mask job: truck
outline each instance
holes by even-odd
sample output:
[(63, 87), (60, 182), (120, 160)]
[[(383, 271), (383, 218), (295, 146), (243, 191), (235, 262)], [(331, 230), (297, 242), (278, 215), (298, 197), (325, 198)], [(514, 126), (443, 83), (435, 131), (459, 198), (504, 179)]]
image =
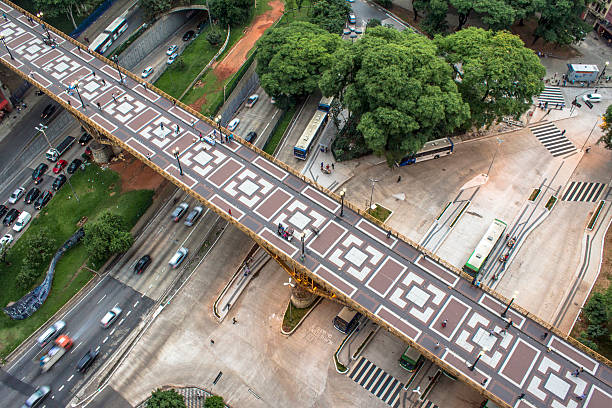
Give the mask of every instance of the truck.
[(55, 341), (53, 346), (44, 356), (40, 358), (40, 364), (42, 372), (46, 372), (72, 347), (73, 343), (72, 339), (66, 335), (60, 335)]
[(74, 143), (76, 139), (72, 136), (68, 136), (55, 148), (51, 148), (46, 152), (46, 156), (47, 160), (54, 162), (58, 160), (63, 154), (71, 148)]

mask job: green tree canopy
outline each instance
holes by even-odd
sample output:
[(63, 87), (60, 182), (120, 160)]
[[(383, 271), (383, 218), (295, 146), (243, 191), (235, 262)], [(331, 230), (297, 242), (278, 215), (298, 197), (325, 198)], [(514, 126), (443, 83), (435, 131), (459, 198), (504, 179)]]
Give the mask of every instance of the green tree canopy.
[(152, 393), (151, 397), (147, 400), (146, 405), (147, 408), (186, 408), (186, 405), (184, 401), (184, 397), (174, 390), (169, 390), (163, 391), (158, 389)]
[(337, 34), (330, 33), (310, 23), (297, 21), (287, 26), (268, 30), (260, 39), (258, 43), (257, 62), (257, 72), (262, 86), (268, 94), (275, 97), (308, 95), (318, 88), (318, 81), (321, 73), (331, 65), (332, 54), (343, 42)]
[(247, 22), (253, 5), (253, 0), (209, 0), (208, 3), (210, 10), (211, 16), (216, 19), (224, 26), (230, 25), (233, 26), (239, 26)]
[(133, 244), (133, 238), (121, 216), (108, 211), (103, 213), (96, 222), (85, 224), (84, 228), (85, 230), (84, 243), (92, 262), (97, 263), (105, 261), (110, 255), (126, 251)]
[(603, 142), (608, 149), (612, 149), (612, 105), (609, 105), (607, 108), (605, 113), (603, 117), (603, 122), (601, 128), (604, 133), (599, 142)]
[(150, 19), (171, 9), (172, 5), (172, 0), (139, 0), (139, 5), (140, 9), (144, 10), (146, 16)]
[(340, 34), (347, 20), (348, 15), (351, 10), (349, 3), (345, 0), (314, 0), (312, 4), (312, 13), (310, 18), (310, 22), (332, 33)]
[[(334, 55), (332, 68), (324, 74), (321, 80), (321, 87), (325, 95), (335, 94), (340, 96), (344, 105), (359, 121), (358, 130), (362, 133), (369, 148), (377, 154), (386, 154), (388, 161), (397, 160), (409, 152), (415, 152), (426, 142), (449, 134), (469, 118), (469, 106), (463, 102), (453, 79), (452, 69), (438, 54), (437, 46), (430, 40), (420, 35), (382, 27), (375, 27), (368, 31), (365, 36), (346, 51), (342, 48)], [(339, 91), (345, 87), (345, 92)]]
[(471, 27), (445, 37), (436, 37), (435, 41), (448, 62), (455, 69), (458, 86), (464, 102), (470, 104), (471, 118), (470, 125), (487, 126), (505, 116), (509, 116), (517, 118), (528, 110), (532, 103), (532, 98), (543, 91), (542, 79), (546, 72), (535, 53), (526, 47), (519, 37), (505, 31), (495, 32)]
[(53, 255), (58, 248), (55, 238), (47, 228), (42, 228), (37, 235), (28, 235), (24, 239), (23, 247), (30, 248), (24, 256), (20, 270), (16, 277), (16, 281), (19, 287), (23, 289), (28, 289), (40, 278), (42, 272), (49, 263)]
[(206, 398), (204, 406), (206, 408), (225, 408), (225, 404), (223, 398), (220, 396), (210, 396)]
[(59, 15), (64, 14), (69, 18), (75, 29), (77, 26), (74, 17), (77, 5), (81, 3), (76, 0), (34, 0), (34, 4), (37, 10), (43, 11), (45, 17), (55, 17)]
[(593, 28), (590, 25), (581, 19), (581, 15), (584, 11), (586, 7), (586, 0), (545, 0), (545, 3), (539, 11), (541, 15), (538, 21), (538, 25), (534, 34), (534, 43), (540, 38), (547, 42), (557, 43), (562, 45), (575, 43), (583, 39), (588, 32)]

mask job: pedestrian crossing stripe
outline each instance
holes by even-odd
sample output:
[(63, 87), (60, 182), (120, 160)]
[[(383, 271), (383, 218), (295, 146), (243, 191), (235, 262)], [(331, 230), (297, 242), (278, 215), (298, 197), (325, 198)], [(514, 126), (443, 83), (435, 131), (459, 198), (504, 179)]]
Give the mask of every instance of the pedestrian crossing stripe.
[(577, 149), (573, 144), (554, 124), (549, 122), (541, 125), (531, 127), (530, 130), (534, 135), (554, 157), (565, 155), (575, 151)]
[(391, 407), (396, 408), (400, 407), (400, 393), (405, 385), (364, 357), (361, 357), (348, 376), (354, 381)]
[(439, 406), (435, 405), (435, 404), (428, 400), (425, 400), (424, 404), (420, 406), (422, 407), (420, 408), (439, 408)]
[(565, 99), (561, 90), (559, 87), (551, 86), (545, 86), (544, 90), (538, 97), (538, 101), (544, 104), (548, 101), (548, 108), (562, 109), (565, 104)]
[(605, 183), (589, 182), (578, 182), (572, 181), (568, 187), (565, 191), (562, 197), (562, 201), (589, 202), (596, 202), (598, 198), (603, 191), (606, 185)]

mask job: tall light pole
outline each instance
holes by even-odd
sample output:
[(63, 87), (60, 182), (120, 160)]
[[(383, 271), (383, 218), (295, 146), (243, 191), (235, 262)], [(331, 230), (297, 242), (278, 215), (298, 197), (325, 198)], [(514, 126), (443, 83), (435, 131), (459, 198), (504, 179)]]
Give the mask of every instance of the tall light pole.
[(113, 61), (115, 62), (120, 79), (120, 83), (123, 83), (123, 78), (120, 69), (118, 61), (118, 56), (116, 55), (115, 54), (112, 58)]
[(496, 138), (497, 144), (496, 150), (493, 157), (489, 167), (486, 174), (487, 178), (488, 178), (490, 172), (495, 159), (500, 147), (503, 142), (503, 140), (499, 138)]
[[(52, 41), (50, 33), (47, 27), (44, 23), (41, 23), (41, 25), (45, 31), (49, 40)], [(40, 11), (35, 15), (42, 21), (44, 13), (41, 11)]]
[(469, 368), (470, 371), (474, 371), (475, 367), (477, 363), (485, 353), (485, 351), (483, 350), (481, 350), (478, 355), (476, 359), (472, 365)]
[(502, 318), (506, 318), (507, 313), (510, 307), (513, 303), (519, 292), (515, 291), (510, 301), (501, 315)]
[[(49, 127), (42, 124), (39, 124), (39, 126), (34, 128), (39, 132), (42, 133), (45, 139), (48, 144), (50, 149), (54, 149), (54, 148), (51, 144), (46, 134), (46, 129)], [(75, 198), (76, 198), (77, 202), (80, 202), (79, 198), (74, 189), (67, 174), (66, 175), (65, 169), (62, 169), (62, 172), (64, 176), (65, 176), (68, 183)]]
[(76, 91), (83, 108), (86, 110), (86, 106), (80, 94), (78, 86), (79, 84), (79, 82), (75, 80), (71, 85)]
[(586, 139), (582, 146), (580, 150), (582, 152), (587, 143), (591, 136), (600, 119), (602, 118), (598, 117), (594, 125)]
[(172, 150), (172, 152), (176, 159), (178, 164), (180, 174), (182, 177), (183, 173), (179, 157), (180, 152), (178, 147), (176, 147), (176, 148)]
[(603, 69), (598, 79), (598, 81), (602, 79), (604, 75), (608, 66), (611, 63), (608, 61), (606, 61)]
[(305, 232), (302, 232), (301, 235), (300, 239), (301, 241), (301, 256), (300, 258), (303, 263), (305, 259)]
[(5, 41), (5, 37), (4, 36), (0, 36), (0, 42), (1, 40), (6, 49), (9, 54), (10, 57), (13, 61), (14, 59), (14, 58), (7, 45)]
[[(288, 282), (283, 283), (284, 286), (288, 286), (292, 288), (292, 290), (296, 286), (293, 282), (292, 284), (292, 278), (290, 277)], [(290, 319), (291, 321), (292, 319), (292, 302), (290, 297), (289, 307)]]
[(374, 187), (375, 183), (379, 181), (378, 179), (370, 178), (369, 177), (369, 182), (370, 180), (372, 186), (371, 189), (371, 194), (368, 208), (371, 209), (372, 205), (373, 195)]
[(340, 192), (341, 202), (340, 217), (343, 217), (344, 197), (345, 199), (346, 190), (344, 187)]

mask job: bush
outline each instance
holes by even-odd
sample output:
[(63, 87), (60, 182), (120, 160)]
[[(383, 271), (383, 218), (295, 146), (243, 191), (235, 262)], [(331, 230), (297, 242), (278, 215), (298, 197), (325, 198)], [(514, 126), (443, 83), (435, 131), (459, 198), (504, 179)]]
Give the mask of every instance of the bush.
[(371, 28), (382, 25), (381, 20), (374, 18), (369, 20), (368, 21), (366, 27), (367, 28)]
[(224, 399), (220, 396), (210, 396), (206, 398), (204, 406), (206, 408), (225, 408)]
[(218, 29), (216, 28), (210, 31), (209, 31), (207, 35), (206, 34), (206, 39), (211, 45), (215, 46), (221, 43), (221, 42), (223, 38), (223, 33)]
[(158, 389), (154, 391), (149, 399), (146, 403), (146, 408), (182, 408), (186, 407), (183, 396), (179, 394), (174, 390), (170, 390), (164, 391)]

